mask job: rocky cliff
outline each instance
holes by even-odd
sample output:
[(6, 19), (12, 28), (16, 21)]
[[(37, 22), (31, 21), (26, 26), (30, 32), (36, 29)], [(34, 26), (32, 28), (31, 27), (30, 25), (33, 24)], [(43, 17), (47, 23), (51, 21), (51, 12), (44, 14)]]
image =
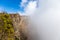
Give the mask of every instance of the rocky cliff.
[[(27, 29), (27, 21), (26, 20), (27, 20), (26, 18), (27, 18), (27, 16), (22, 16), (18, 14), (9, 14), (10, 17), (12, 21), (12, 24), (14, 28), (14, 37), (15, 39), (14, 40), (27, 40), (27, 34), (26, 33), (27, 33), (27, 30), (26, 30)], [(3, 15), (7, 13), (0, 13), (0, 15)], [(8, 18), (7, 18), (8, 19)], [(1, 22), (0, 23), (1, 23)], [(13, 39), (12, 40), (13, 40)]]
[(15, 31), (15, 36), (20, 39), (23, 40), (27, 40), (27, 34), (26, 36), (27, 30), (26, 31), (27, 27), (27, 18), (26, 20), (27, 16), (22, 16), (18, 14), (10, 14), (11, 18), (13, 21), (13, 23), (12, 21)]

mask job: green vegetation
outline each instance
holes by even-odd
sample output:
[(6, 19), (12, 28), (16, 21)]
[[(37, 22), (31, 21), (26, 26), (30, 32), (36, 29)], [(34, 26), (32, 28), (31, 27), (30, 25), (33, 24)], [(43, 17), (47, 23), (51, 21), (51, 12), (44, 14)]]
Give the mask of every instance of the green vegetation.
[[(20, 29), (18, 31), (20, 35), (17, 35), (18, 33), (16, 34), (16, 30), (15, 30), (16, 28), (15, 27), (17, 27), (17, 25), (14, 25), (14, 24), (17, 24), (18, 23), (19, 24), (18, 22), (20, 22), (20, 19), (17, 19), (17, 18), (20, 18), (17, 16), (17, 14), (13, 14), (11, 15), (11, 14), (8, 14), (4, 12), (3, 13), (0, 13), (0, 40), (27, 40), (27, 37), (24, 32), (22, 31), (23, 29)], [(13, 24), (12, 22), (14, 22)], [(12, 19), (14, 19), (12, 20)], [(16, 20), (17, 19), (17, 20)], [(15, 20), (15, 21), (14, 20)], [(13, 25), (14, 25), (14, 26)], [(19, 27), (20, 27), (20, 26)], [(21, 26), (22, 27), (22, 26)], [(17, 36), (16, 35), (17, 35)]]
[(9, 14), (0, 14), (0, 40), (14, 40), (14, 28), (12, 22), (12, 21)]

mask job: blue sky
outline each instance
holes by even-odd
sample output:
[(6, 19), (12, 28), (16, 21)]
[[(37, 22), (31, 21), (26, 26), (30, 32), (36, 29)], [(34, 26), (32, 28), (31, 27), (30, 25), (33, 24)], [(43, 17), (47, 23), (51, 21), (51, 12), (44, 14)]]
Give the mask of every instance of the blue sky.
[[(30, 1), (36, 1), (34, 0), (0, 0), (0, 11), (12, 12), (16, 12), (21, 11), (19, 12), (24, 12), (24, 9)], [(24, 6), (21, 5), (24, 4)]]
[(19, 5), (21, 1), (22, 0), (0, 0), (0, 7), (3, 7), (3, 11), (4, 10), (8, 12), (12, 11), (15, 12), (19, 10), (21, 10), (22, 12), (23, 9), (19, 7)]

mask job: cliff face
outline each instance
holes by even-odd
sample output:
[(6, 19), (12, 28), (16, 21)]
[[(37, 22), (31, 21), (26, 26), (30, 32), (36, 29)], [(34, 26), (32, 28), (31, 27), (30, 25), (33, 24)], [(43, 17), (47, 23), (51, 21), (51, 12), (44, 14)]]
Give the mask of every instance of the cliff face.
[(19, 37), (19, 40), (27, 40), (27, 34), (26, 36), (27, 30), (26, 31), (27, 27), (27, 18), (26, 20), (27, 16), (21, 16), (18, 14), (10, 14), (11, 18), (13, 21), (13, 23), (12, 21), (15, 31), (15, 35), (18, 39)]
[[(27, 16), (22, 16), (18, 14), (9, 14), (10, 17), (12, 21), (12, 24), (14, 29), (14, 36), (16, 36), (14, 37), (15, 38), (15, 40), (17, 39), (17, 40), (27, 40), (27, 34), (26, 33), (27, 33), (27, 30), (26, 30), (27, 29), (27, 19), (26, 20)], [(0, 15), (4, 15), (4, 13), (0, 13)], [(6, 19), (7, 20), (8, 18)], [(9, 20), (8, 20), (9, 21)], [(1, 23), (1, 22), (0, 23)], [(16, 37), (16, 38), (15, 37)]]

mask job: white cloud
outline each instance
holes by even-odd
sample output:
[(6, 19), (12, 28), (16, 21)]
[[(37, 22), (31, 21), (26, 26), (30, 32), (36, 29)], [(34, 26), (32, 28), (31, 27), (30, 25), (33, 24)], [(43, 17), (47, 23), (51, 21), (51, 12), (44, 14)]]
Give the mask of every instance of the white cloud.
[(21, 13), (20, 11), (17, 12), (21, 15), (27, 15), (25, 13)]
[(36, 1), (32, 2), (34, 1), (30, 1), (26, 8), (25, 9), (25, 13), (29, 15), (33, 13), (35, 11), (37, 4), (36, 6)]
[[(60, 40), (60, 0), (39, 0), (39, 5), (38, 3), (39, 7), (36, 13), (33, 14), (35, 15), (31, 17), (32, 23), (33, 24), (35, 24), (34, 27), (30, 26), (31, 27), (36, 29), (38, 30), (33, 30), (33, 33), (35, 31), (39, 31), (35, 33), (39, 34), (38, 35), (38, 40)], [(29, 19), (30, 19), (30, 18), (29, 17)], [(36, 26), (37, 27), (35, 27), (35, 26)], [(31, 31), (32, 31), (32, 30), (31, 29)], [(31, 33), (31, 35), (32, 35), (32, 34)]]
[(35, 10), (37, 5), (37, 1), (30, 1), (24, 9), (24, 11), (26, 12), (22, 13), (19, 11), (18, 13), (22, 15), (28, 15), (32, 14)]
[(29, 2), (27, 1), (29, 0), (22, 0), (21, 5), (19, 6), (24, 7), (25, 7), (25, 3)]

